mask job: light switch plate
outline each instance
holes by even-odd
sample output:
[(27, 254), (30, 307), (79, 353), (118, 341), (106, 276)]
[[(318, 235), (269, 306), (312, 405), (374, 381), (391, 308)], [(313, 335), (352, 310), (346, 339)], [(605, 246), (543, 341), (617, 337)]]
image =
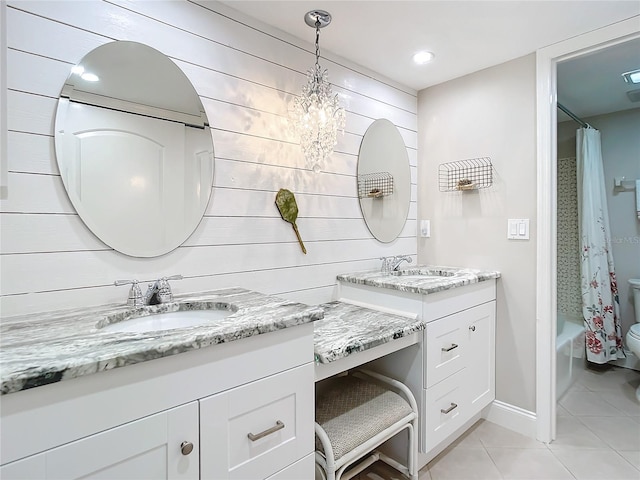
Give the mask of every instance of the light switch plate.
[(507, 239), (522, 240), (527, 240), (530, 238), (529, 231), (529, 219), (508, 219), (507, 234)]

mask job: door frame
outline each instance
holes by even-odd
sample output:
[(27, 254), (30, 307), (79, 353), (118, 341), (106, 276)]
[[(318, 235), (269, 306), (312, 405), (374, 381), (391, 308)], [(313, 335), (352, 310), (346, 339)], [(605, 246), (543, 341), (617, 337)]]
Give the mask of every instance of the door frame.
[(537, 157), (537, 246), (536, 281), (536, 439), (548, 443), (556, 438), (556, 344), (557, 298), (556, 258), (557, 246), (556, 218), (557, 210), (556, 182), (557, 148), (557, 98), (556, 67), (559, 62), (573, 58), (640, 37), (640, 15), (541, 49), (536, 52)]

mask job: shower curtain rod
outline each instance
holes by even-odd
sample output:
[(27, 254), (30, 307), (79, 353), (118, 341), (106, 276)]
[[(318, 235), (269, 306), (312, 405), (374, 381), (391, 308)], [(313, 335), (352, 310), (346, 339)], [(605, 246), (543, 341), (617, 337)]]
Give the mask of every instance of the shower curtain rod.
[(558, 101), (557, 103), (557, 107), (570, 117), (573, 120), (584, 128), (590, 128), (590, 125), (585, 122), (574, 114), (560, 103)]

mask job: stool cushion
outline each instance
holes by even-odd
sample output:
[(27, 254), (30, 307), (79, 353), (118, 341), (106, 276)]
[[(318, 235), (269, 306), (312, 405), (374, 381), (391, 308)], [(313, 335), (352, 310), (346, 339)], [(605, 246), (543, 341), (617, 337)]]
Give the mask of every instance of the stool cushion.
[[(316, 421), (325, 431), (330, 440), (336, 460), (394, 424), (413, 412), (409, 404), (398, 394), (374, 383), (348, 375), (343, 377), (336, 378), (331, 385), (316, 398)], [(316, 450), (324, 452), (320, 441), (316, 437)]]

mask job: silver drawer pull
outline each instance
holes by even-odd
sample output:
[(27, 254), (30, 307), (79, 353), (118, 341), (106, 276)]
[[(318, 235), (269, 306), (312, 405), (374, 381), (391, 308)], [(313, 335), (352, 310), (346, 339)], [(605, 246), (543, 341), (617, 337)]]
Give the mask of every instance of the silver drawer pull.
[(456, 348), (458, 348), (458, 345), (454, 343), (452, 343), (450, 347), (446, 348), (442, 348), (440, 349), (444, 352), (449, 352), (455, 349)]
[(264, 431), (257, 434), (250, 433), (246, 434), (251, 441), (256, 441), (277, 431), (282, 429), (286, 426), (281, 420), (276, 421), (276, 425)]
[(475, 332), (476, 328), (475, 325), (471, 325), (470, 327), (469, 325), (469, 330), (473, 332)]
[(456, 408), (458, 407), (458, 405), (452, 402), (450, 405), (450, 407), (446, 409), (440, 409), (441, 413), (446, 414), (448, 414)]

